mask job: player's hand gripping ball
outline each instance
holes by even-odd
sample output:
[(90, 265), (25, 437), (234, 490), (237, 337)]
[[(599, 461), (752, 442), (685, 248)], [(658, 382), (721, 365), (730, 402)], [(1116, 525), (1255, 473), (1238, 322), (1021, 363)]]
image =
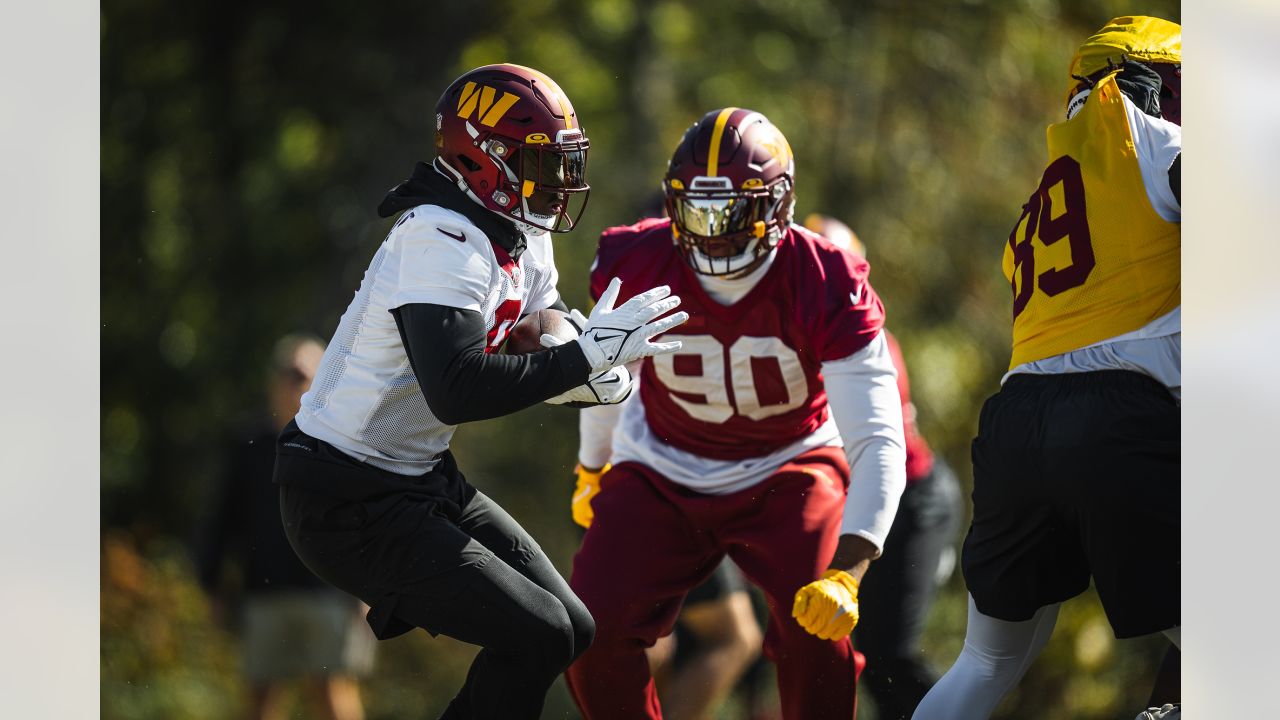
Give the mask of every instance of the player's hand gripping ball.
[(796, 593), (792, 614), (800, 626), (810, 633), (824, 640), (839, 640), (849, 635), (859, 621), (858, 594), (858, 580), (844, 571), (832, 569), (825, 572), (819, 579), (804, 586)]
[[(579, 331), (587, 319), (575, 310), (568, 314), (554, 309), (545, 309), (525, 315), (512, 327), (505, 346), (505, 352), (509, 354), (524, 354), (538, 351), (575, 341), (579, 338)], [(628, 397), (634, 385), (633, 377), (624, 365), (607, 369), (592, 376), (583, 384), (546, 400), (547, 403), (574, 408), (584, 408), (598, 405), (620, 403)]]
[(540, 340), (544, 333), (569, 342), (577, 339), (579, 332), (568, 319), (567, 313), (549, 308), (530, 313), (523, 317), (511, 328), (504, 350), (507, 354), (520, 355), (547, 349)]

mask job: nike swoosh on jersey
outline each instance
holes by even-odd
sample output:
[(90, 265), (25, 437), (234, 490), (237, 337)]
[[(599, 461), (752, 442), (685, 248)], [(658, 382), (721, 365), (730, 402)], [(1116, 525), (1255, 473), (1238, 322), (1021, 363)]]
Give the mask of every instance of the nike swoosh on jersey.
[(863, 286), (858, 286), (855, 292), (850, 292), (849, 295), (852, 304), (857, 305), (861, 302), (863, 295)]
[(460, 242), (466, 242), (466, 238), (465, 233), (461, 233), (456, 234), (449, 232), (437, 227), (437, 230), (443, 234), (456, 240)]

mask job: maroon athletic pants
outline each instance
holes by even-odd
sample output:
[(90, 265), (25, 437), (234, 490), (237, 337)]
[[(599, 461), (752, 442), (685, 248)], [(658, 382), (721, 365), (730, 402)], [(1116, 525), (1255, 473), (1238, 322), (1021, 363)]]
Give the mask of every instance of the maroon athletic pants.
[(587, 720), (661, 719), (661, 710), (643, 650), (671, 631), (686, 593), (709, 575), (726, 553), (766, 595), (771, 614), (763, 651), (776, 665), (784, 719), (791, 720), (853, 719), (855, 710), (857, 676), (863, 664), (848, 638), (827, 642), (805, 632), (790, 615), (795, 592), (825, 571), (837, 543), (849, 471), (841, 447), (827, 447), (801, 454), (760, 484), (729, 495), (704, 495), (675, 484), (638, 463), (620, 463), (601, 479), (602, 491), (592, 501), (595, 517), (574, 560), (571, 587), (592, 613), (597, 629), (594, 642), (566, 673), (572, 695)]

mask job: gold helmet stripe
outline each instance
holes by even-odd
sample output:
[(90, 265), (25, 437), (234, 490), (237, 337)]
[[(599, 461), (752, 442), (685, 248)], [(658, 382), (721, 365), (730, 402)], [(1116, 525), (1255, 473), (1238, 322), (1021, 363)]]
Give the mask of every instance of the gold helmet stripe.
[(716, 119), (711, 138), (708, 159), (708, 177), (717, 177), (719, 158), (719, 149), (725, 128), (731, 115), (739, 109), (735, 107), (723, 108)]
[(551, 95), (558, 104), (565, 121), (567, 129), (573, 129), (575, 126), (572, 108), (570, 106), (566, 95), (555, 82), (551, 78), (540, 71), (526, 66), (511, 64), (515, 67), (521, 68), (532, 74), (547, 85)]
[[(490, 127), (494, 127), (517, 101), (519, 96), (504, 91), (502, 98), (492, 104), (481, 120), (482, 124)], [(491, 90), (486, 100), (491, 100), (491, 96), (494, 94)], [(489, 91), (491, 89), (486, 86), (485, 90)]]
[(517, 95), (504, 91), (502, 98), (496, 98), (497, 90), (493, 87), (486, 85), (478, 85), (473, 81), (468, 81), (459, 95), (458, 104), (458, 116), (467, 119), (479, 108), (480, 123), (489, 127), (494, 127), (518, 99)]

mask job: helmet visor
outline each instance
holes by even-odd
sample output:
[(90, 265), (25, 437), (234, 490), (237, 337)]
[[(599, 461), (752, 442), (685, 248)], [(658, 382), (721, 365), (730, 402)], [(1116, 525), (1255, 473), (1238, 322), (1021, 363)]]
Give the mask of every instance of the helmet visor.
[(525, 182), (533, 181), (535, 189), (546, 190), (562, 190), (573, 191), (587, 189), (586, 176), (586, 165), (587, 147), (586, 143), (571, 143), (563, 145), (526, 145), (520, 149), (521, 177)]
[(681, 231), (690, 235), (705, 237), (714, 237), (732, 235), (752, 230), (757, 222), (765, 219), (768, 206), (768, 198), (759, 196), (728, 195), (712, 196), (696, 196), (682, 195), (675, 198), (673, 203), (674, 219)]
[(565, 232), (573, 227), (583, 211), (590, 188), (586, 179), (586, 165), (589, 143), (585, 140), (571, 143), (525, 145), (519, 149), (519, 190), (528, 214), (522, 219), (554, 232)]

